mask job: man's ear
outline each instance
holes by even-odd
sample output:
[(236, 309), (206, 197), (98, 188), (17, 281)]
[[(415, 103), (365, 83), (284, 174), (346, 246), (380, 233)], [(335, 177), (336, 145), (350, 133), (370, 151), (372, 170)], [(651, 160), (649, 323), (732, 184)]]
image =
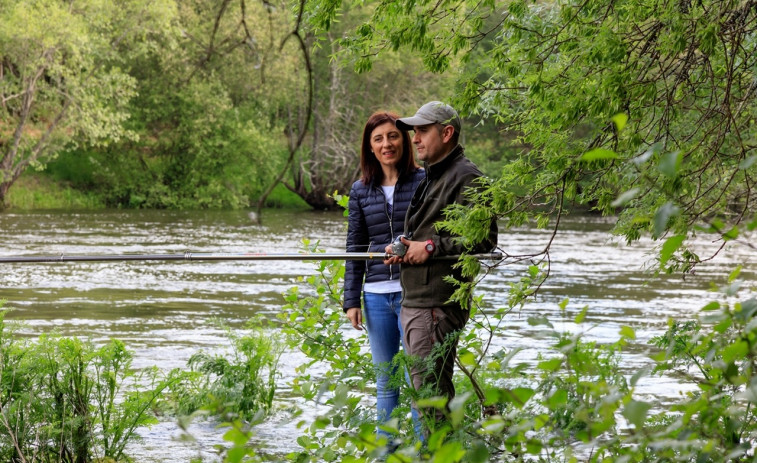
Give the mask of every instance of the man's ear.
[(454, 133), (454, 127), (450, 125), (446, 125), (443, 130), (442, 133), (442, 139), (443, 143), (448, 143), (451, 139)]

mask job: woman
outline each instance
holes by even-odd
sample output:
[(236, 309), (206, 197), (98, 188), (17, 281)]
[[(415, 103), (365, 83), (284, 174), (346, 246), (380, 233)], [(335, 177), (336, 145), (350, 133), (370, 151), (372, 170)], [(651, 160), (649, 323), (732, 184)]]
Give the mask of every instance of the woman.
[[(363, 176), (353, 184), (349, 196), (348, 230), (346, 248), (347, 252), (375, 252), (383, 254), (385, 247), (403, 232), (405, 215), (414, 191), (425, 174), (415, 161), (408, 133), (395, 127), (396, 114), (380, 111), (371, 115), (365, 126), (362, 139), (360, 165)], [(358, 330), (362, 329), (363, 316), (366, 323), (373, 362), (377, 369), (377, 416), (379, 423), (388, 420), (399, 400), (399, 390), (387, 385), (396, 368), (391, 367), (392, 359), (399, 350), (402, 336), (399, 318), (401, 299), (401, 289), (399, 277), (399, 265), (386, 266), (381, 260), (346, 261), (344, 300), (344, 310), (353, 327)], [(361, 309), (361, 292), (363, 297), (364, 315)]]

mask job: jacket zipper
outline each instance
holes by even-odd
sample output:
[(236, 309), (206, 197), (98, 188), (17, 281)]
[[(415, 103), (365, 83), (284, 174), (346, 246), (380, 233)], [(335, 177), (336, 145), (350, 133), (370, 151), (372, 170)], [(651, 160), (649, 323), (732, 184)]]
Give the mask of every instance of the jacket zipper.
[[(385, 195), (385, 213), (389, 219), (390, 233), (391, 238), (390, 243), (394, 241), (395, 237), (394, 238), (393, 219), (393, 215), (394, 208), (393, 206), (391, 215), (388, 210), (388, 201)], [(393, 278), (393, 272), (391, 264), (389, 267), (390, 280), (394, 279)], [(395, 194), (397, 187), (395, 183), (395, 189), (393, 190), (392, 197), (394, 203)], [(381, 190), (382, 194), (383, 196), (383, 190)]]

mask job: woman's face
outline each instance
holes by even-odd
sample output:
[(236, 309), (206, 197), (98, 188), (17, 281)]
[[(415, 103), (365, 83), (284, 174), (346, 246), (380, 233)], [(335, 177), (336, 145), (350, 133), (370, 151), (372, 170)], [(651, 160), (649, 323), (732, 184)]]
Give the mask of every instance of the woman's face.
[(371, 132), (370, 139), (370, 148), (383, 168), (388, 167), (395, 169), (397, 164), (401, 159), (403, 154), (402, 137), (400, 130), (390, 121), (378, 126)]

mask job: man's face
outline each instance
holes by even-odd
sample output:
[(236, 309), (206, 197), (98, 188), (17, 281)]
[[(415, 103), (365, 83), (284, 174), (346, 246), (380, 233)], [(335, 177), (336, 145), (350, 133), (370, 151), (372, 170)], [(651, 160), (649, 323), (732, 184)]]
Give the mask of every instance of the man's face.
[(416, 126), (413, 127), (414, 132), (413, 141), (416, 147), (418, 155), (418, 159), (431, 165), (439, 161), (453, 148), (448, 145), (454, 131), (453, 126), (444, 126), (440, 124), (428, 124), (430, 125)]

